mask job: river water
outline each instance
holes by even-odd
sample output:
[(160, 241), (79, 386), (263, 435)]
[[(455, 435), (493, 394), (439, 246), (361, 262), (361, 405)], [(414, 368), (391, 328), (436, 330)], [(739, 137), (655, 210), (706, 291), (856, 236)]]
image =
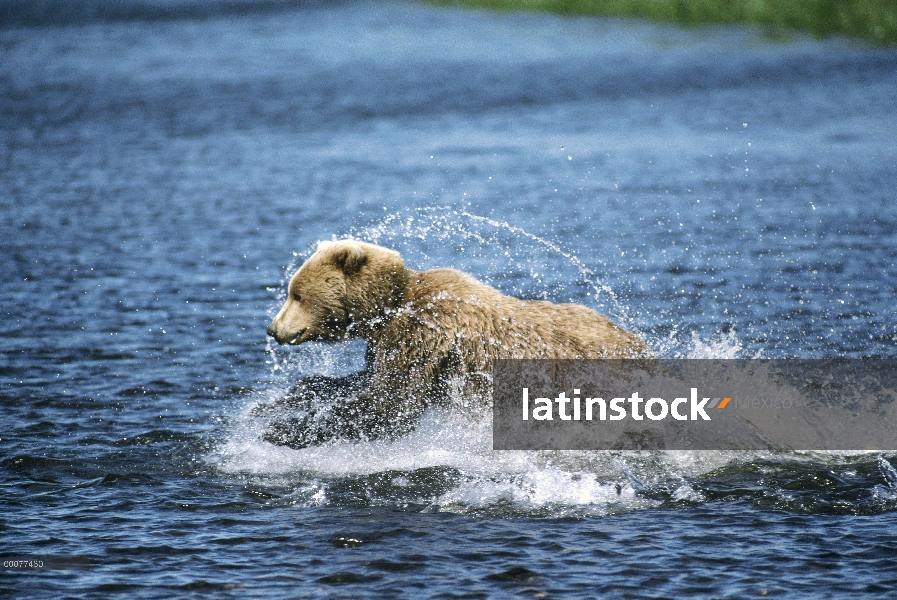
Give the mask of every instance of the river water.
[(427, 412), (413, 432), (398, 440), (292, 449), (270, 445), (251, 408), (279, 397), (301, 373), (349, 373), (362, 365), (360, 343), (275, 347), (264, 336), (289, 274), (321, 240), (351, 236), (396, 248), (413, 269), (456, 266), (514, 296), (584, 303), (638, 331), (663, 358), (895, 357), (897, 268), (897, 51), (733, 28), (684, 30), (634, 21), (477, 12), (398, 2), (0, 2), (0, 407), (0, 536), (3, 556), (89, 557), (89, 570), (3, 571), (1, 597), (373, 597), (884, 597), (897, 588), (897, 453), (494, 452), (489, 420), (447, 410)]

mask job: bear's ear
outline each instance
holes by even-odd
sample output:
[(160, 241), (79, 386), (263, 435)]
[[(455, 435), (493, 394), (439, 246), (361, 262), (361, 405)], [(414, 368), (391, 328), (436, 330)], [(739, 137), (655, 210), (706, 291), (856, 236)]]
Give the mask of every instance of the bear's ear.
[(334, 245), (331, 256), (334, 263), (347, 275), (353, 274), (360, 270), (363, 265), (367, 263), (367, 256), (363, 247), (359, 244), (349, 242), (344, 244)]

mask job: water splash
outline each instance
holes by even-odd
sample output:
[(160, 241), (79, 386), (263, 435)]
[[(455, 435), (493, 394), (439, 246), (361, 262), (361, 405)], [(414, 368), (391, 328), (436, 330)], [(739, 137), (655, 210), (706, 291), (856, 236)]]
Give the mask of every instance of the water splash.
[[(628, 324), (627, 310), (610, 287), (603, 283), (594, 269), (584, 264), (572, 250), (506, 222), (448, 207), (423, 207), (390, 215), (378, 223), (353, 229), (350, 237), (390, 247), (401, 252), (405, 258), (423, 268), (452, 266), (469, 272), (505, 293), (521, 297), (536, 297), (557, 302), (578, 301), (601, 308)], [(566, 274), (572, 266), (578, 274), (578, 279), (572, 282)], [(452, 249), (450, 256), (445, 256), (446, 247)], [(448, 259), (452, 264), (443, 264)]]
[(882, 486), (877, 486), (877, 496), (884, 501), (894, 501), (897, 497), (897, 470), (883, 455), (878, 455), (878, 467), (880, 472), (886, 483), (886, 487)]

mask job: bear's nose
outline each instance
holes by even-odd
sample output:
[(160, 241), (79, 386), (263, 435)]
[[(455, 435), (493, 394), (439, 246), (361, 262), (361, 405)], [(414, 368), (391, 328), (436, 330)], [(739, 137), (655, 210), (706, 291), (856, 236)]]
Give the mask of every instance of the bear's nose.
[(275, 332), (273, 325), (267, 328), (266, 332), (268, 336), (277, 338), (276, 337)]

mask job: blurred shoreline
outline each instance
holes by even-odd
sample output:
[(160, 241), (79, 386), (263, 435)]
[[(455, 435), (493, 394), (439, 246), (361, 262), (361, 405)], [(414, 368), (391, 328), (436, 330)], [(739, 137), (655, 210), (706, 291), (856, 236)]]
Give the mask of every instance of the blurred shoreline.
[(655, 21), (690, 26), (721, 24), (747, 24), (767, 28), (771, 36), (787, 35), (787, 31), (801, 31), (818, 38), (844, 36), (884, 46), (897, 44), (897, 0), (616, 0), (430, 0), (435, 4), (443, 6), (459, 6), (511, 11), (533, 11), (567, 15), (580, 15), (646, 18)]
[[(494, 10), (624, 18), (642, 18), (657, 22), (691, 26), (744, 24), (758, 27), (770, 38), (787, 38), (791, 32), (804, 32), (816, 38), (847, 37), (880, 46), (897, 45), (897, 0), (426, 0), (431, 5), (446, 7), (453, 6)], [(164, 21), (184, 19), (200, 20), (230, 15), (271, 13), (298, 8), (344, 4), (346, 0), (0, 0), (0, 28), (23, 27), (127, 21)]]

